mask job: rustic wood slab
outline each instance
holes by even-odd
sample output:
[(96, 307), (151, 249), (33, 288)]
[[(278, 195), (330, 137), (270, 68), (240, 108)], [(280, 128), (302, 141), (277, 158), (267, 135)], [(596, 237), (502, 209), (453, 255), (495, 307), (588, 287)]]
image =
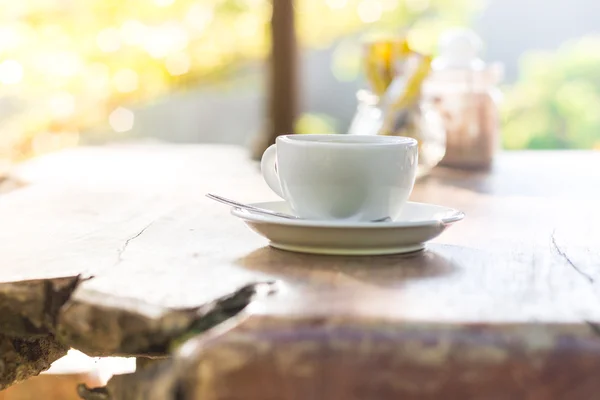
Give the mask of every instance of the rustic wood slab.
[(468, 217), (428, 246), (424, 252), (406, 256), (362, 257), (336, 257), (295, 254), (273, 249), (232, 216), (227, 208), (203, 197), (208, 191), (245, 201), (275, 200), (243, 148), (216, 146), (134, 145), (76, 149), (34, 161), (14, 170), (9, 180), (18, 188), (0, 196), (0, 333), (10, 338), (52, 338), (58, 346), (71, 346), (92, 355), (176, 355), (172, 359), (151, 364), (133, 375), (115, 378), (109, 385), (113, 398), (297, 399), (437, 398), (552, 399), (587, 399), (600, 388), (594, 377), (600, 372), (600, 206), (600, 154), (588, 152), (502, 154), (492, 173), (471, 173), (440, 169), (417, 186), (411, 199), (448, 205), (465, 211)]

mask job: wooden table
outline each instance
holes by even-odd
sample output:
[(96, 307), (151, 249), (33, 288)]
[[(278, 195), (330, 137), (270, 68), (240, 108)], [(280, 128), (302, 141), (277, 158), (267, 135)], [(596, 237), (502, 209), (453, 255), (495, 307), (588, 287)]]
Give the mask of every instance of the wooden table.
[(22, 165), (2, 185), (6, 193), (0, 195), (0, 386), (35, 374), (72, 347), (93, 355), (138, 355), (157, 357), (156, 361), (140, 364), (135, 374), (114, 377), (105, 389), (93, 393), (81, 391), (89, 399), (242, 399), (246, 400), (337, 399), (600, 399), (600, 228), (600, 154), (588, 152), (502, 154), (492, 173), (468, 173), (440, 169), (416, 187), (412, 199), (443, 204), (463, 210), (468, 216), (419, 253), (406, 256), (358, 257), (311, 256), (276, 250), (230, 215), (228, 209), (203, 197), (209, 191), (245, 201), (275, 200), (243, 148), (215, 146), (135, 145), (70, 150)]

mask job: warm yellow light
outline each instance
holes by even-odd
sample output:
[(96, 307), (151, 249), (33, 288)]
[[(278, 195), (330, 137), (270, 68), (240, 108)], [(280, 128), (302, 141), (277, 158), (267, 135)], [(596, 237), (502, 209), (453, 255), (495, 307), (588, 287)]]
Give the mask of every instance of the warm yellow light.
[(92, 63), (86, 67), (83, 73), (84, 85), (88, 93), (96, 99), (104, 99), (110, 94), (110, 70), (108, 66), (102, 63)]
[(32, 143), (32, 150), (34, 154), (43, 154), (52, 151), (56, 151), (66, 147), (72, 147), (77, 145), (79, 141), (79, 132), (41, 132), (34, 137)]
[(341, 9), (347, 6), (347, 0), (326, 0), (326, 4), (332, 9)]
[(430, 1), (428, 0), (406, 0), (406, 4), (407, 8), (414, 12), (421, 12), (426, 10), (430, 5)]
[(58, 135), (48, 132), (39, 133), (33, 138), (32, 145), (32, 149), (35, 154), (42, 154), (48, 152), (53, 151), (59, 148), (60, 144), (60, 139)]
[(398, 7), (399, 3), (399, 0), (380, 0), (382, 4), (382, 7), (384, 11), (390, 11), (394, 10)]
[[(0, 158), (7, 154), (26, 157), (39, 153), (66, 145), (64, 130), (92, 130), (100, 124), (109, 125), (106, 129), (122, 132), (136, 129), (140, 123), (132, 105), (138, 102), (145, 104), (178, 88), (192, 86), (203, 80), (219, 79), (211, 74), (230, 65), (258, 59), (268, 52), (270, 42), (267, 28), (274, 0), (151, 0), (147, 1), (91, 0), (30, 0), (14, 1), (0, 0), (0, 63), (0, 87), (9, 96), (18, 95), (26, 105), (0, 122)], [(333, 39), (355, 32), (362, 24), (380, 21), (390, 9), (404, 7), (404, 0), (296, 0), (295, 4), (299, 17), (299, 39), (308, 46), (326, 47), (331, 45)], [(333, 56), (332, 70), (338, 80), (355, 81), (360, 66), (358, 50), (349, 45), (338, 47)], [(419, 9), (430, 3), (430, 7), (440, 8), (434, 0), (407, 0), (408, 7)], [(387, 27), (399, 22), (386, 17)], [(399, 14), (401, 24), (411, 21)], [(14, 138), (8, 138), (8, 131), (15, 131)], [(41, 138), (34, 143), (34, 138), (39, 134)]]
[(8, 51), (19, 47), (22, 42), (22, 38), (18, 30), (9, 26), (4, 27), (0, 27), (0, 38), (3, 38), (0, 41), (0, 52)]
[(259, 7), (265, 4), (265, 0), (245, 0), (247, 7), (252, 10), (255, 7)]
[(166, 58), (165, 63), (167, 70), (171, 75), (175, 76), (184, 74), (188, 72), (190, 68), (190, 57), (185, 53), (177, 53), (170, 55)]
[(198, 3), (196, 3), (191, 6), (186, 14), (185, 18), (185, 22), (189, 27), (192, 30), (198, 33), (203, 32), (208, 25), (213, 19), (213, 10), (209, 6)]
[(82, 61), (78, 54), (68, 51), (65, 51), (47, 55), (47, 59), (46, 70), (54, 75), (62, 77), (68, 77), (73, 76), (79, 73), (82, 67)]
[(67, 92), (58, 92), (50, 98), (49, 103), (50, 109), (53, 116), (59, 119), (63, 119), (69, 117), (74, 113), (75, 109), (75, 98), (71, 93)]
[(124, 42), (129, 45), (137, 45), (143, 43), (146, 33), (148, 29), (144, 24), (139, 21), (135, 20), (128, 20), (123, 23), (120, 30), (121, 32), (121, 36)]
[(173, 4), (174, 2), (174, 0), (154, 0), (154, 2), (157, 6), (162, 7), (167, 7)]
[(62, 51), (57, 51), (51, 48), (38, 51), (33, 54), (29, 61), (33, 69), (32, 76), (37, 77), (44, 75), (48, 77), (53, 85), (59, 84), (63, 79), (56, 79), (57, 77), (62, 78), (68, 78), (79, 74), (84, 66), (85, 62), (78, 53), (66, 50)]
[(135, 118), (134, 113), (130, 110), (123, 107), (119, 107), (112, 111), (109, 116), (109, 123), (113, 130), (119, 133), (126, 132), (132, 129), (134, 124)]
[(120, 70), (116, 72), (113, 78), (113, 82), (117, 91), (123, 93), (127, 93), (135, 91), (138, 87), (138, 74), (134, 71), (130, 69), (126, 68)]
[(112, 27), (110, 28), (106, 28), (99, 32), (96, 38), (96, 42), (98, 46), (102, 51), (107, 53), (114, 52), (120, 49), (121, 45), (121, 41), (120, 32), (117, 28)]
[(152, 29), (145, 39), (144, 46), (145, 50), (154, 58), (162, 58), (168, 55), (182, 50), (186, 48), (189, 40), (186, 32), (180, 25), (173, 23), (168, 23)]
[(357, 12), (360, 19), (365, 23), (372, 23), (377, 21), (382, 18), (383, 11), (383, 7), (379, 0), (364, 0), (360, 2), (357, 8)]
[(9, 85), (18, 84), (22, 79), (24, 74), (22, 65), (18, 61), (14, 60), (4, 60), (0, 65), (0, 82), (5, 85)]
[(238, 18), (235, 24), (236, 31), (237, 31), (239, 36), (244, 37), (251, 37), (256, 35), (260, 27), (260, 23), (259, 19), (255, 16), (250, 16)]

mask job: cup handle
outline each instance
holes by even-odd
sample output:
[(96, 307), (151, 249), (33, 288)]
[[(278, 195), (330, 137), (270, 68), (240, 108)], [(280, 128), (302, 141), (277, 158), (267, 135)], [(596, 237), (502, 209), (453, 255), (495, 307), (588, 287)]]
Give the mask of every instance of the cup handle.
[(277, 153), (276, 144), (273, 144), (264, 152), (261, 161), (261, 171), (264, 179), (267, 184), (277, 195), (285, 200), (276, 168), (276, 157)]

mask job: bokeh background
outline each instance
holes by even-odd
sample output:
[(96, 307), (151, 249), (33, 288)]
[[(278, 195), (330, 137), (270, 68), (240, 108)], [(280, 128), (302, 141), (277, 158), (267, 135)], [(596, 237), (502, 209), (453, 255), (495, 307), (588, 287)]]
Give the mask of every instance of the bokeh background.
[[(155, 139), (174, 142), (209, 142), (246, 144), (265, 127), (267, 57), (270, 45), (271, 0), (0, 0), (0, 165), (76, 145), (121, 140)], [(361, 39), (376, 33), (405, 33), (415, 49), (435, 54), (438, 35), (445, 29), (457, 26), (471, 26), (485, 41), (484, 59), (503, 62), (506, 72), (502, 87), (502, 144), (507, 149), (553, 149), (600, 148), (600, 35), (597, 30), (600, 10), (592, 0), (295, 0), (296, 28), (300, 50), (300, 116), (295, 124), (297, 132), (329, 131), (343, 133), (349, 125), (356, 108), (356, 91), (364, 85), (360, 63)]]

